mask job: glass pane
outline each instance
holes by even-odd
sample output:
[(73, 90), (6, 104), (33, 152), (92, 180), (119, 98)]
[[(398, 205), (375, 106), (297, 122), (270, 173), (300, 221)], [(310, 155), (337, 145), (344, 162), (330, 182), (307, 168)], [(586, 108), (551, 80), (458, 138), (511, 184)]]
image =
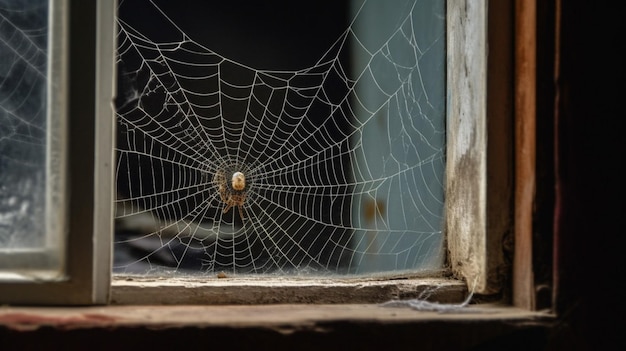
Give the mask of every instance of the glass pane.
[(32, 0), (24, 1), (0, 0), (0, 271), (6, 270), (1, 277), (6, 276), (8, 271), (19, 269), (51, 270), (57, 272), (61, 268), (59, 228), (60, 198), (54, 195), (60, 190), (59, 175), (62, 170), (59, 135), (62, 125), (59, 113), (53, 114), (49, 109), (52, 91), (50, 87), (51, 77), (49, 50), (52, 41), (49, 23), (49, 2), (45, 0)]
[(115, 271), (119, 273), (202, 273), (358, 274), (380, 272), (439, 270), (443, 262), (445, 118), (445, 2), (436, 0), (309, 2), (304, 12), (299, 2), (249, 2), (247, 7), (226, 3), (156, 1), (146, 2), (122, 2), (119, 7), (117, 116), (118, 120)]

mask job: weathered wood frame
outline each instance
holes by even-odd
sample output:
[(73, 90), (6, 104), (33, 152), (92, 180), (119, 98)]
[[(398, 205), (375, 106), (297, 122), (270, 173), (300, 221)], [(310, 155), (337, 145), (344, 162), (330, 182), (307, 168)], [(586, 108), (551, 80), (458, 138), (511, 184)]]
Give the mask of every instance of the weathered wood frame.
[(506, 245), (512, 240), (513, 184), (512, 112), (513, 104), (513, 51), (512, 47), (513, 29), (513, 10), (511, 1), (469, 1), (448, 1), (448, 105), (447, 178), (446, 195), (448, 251), (450, 268), (454, 274), (465, 279), (475, 292), (482, 294), (493, 294), (501, 292), (505, 285), (508, 272)]

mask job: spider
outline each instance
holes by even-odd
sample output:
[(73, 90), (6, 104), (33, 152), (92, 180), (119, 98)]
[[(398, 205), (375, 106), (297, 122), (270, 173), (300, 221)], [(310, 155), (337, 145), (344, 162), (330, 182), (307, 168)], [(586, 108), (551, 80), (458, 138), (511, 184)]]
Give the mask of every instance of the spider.
[(221, 201), (225, 203), (226, 207), (224, 208), (223, 213), (227, 213), (232, 207), (238, 207), (239, 213), (242, 220), (245, 218), (243, 208), (246, 198), (246, 179), (244, 174), (238, 171), (233, 173), (229, 183), (223, 171), (217, 171), (214, 176), (213, 181), (217, 188)]

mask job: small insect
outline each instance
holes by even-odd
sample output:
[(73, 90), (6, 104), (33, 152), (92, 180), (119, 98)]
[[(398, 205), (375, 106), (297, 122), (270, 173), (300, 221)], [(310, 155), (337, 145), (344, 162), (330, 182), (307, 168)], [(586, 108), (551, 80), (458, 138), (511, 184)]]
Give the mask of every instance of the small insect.
[(221, 201), (225, 203), (225, 207), (222, 213), (226, 213), (233, 207), (238, 207), (239, 213), (242, 220), (245, 218), (243, 206), (246, 199), (246, 179), (244, 174), (238, 171), (233, 173), (230, 181), (228, 181), (224, 172), (218, 170), (214, 176), (213, 181), (217, 188)]

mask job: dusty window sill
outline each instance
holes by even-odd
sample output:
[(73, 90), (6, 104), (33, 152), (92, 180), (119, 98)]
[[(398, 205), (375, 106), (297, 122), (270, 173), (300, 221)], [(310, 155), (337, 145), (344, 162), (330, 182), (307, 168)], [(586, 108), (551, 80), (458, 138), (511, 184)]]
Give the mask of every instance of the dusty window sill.
[(41, 345), (54, 345), (60, 342), (68, 349), (82, 349), (86, 343), (102, 350), (118, 349), (122, 344), (128, 349), (176, 349), (183, 345), (188, 348), (205, 348), (209, 345), (226, 343), (231, 349), (312, 350), (352, 349), (369, 350), (381, 350), (404, 345), (419, 345), (423, 349), (506, 349), (513, 345), (523, 345), (538, 349), (543, 345), (555, 320), (554, 316), (548, 313), (528, 311), (508, 306), (490, 305), (471, 305), (449, 313), (418, 311), (408, 308), (383, 307), (379, 304), (267, 304), (261, 305), (121, 305), (78, 307), (0, 307), (0, 340), (11, 349), (12, 344), (17, 349), (39, 349)]
[(468, 294), (465, 282), (446, 278), (408, 277), (403, 276), (379, 279), (373, 278), (322, 278), (318, 279), (286, 277), (248, 277), (211, 277), (200, 280), (196, 278), (169, 278), (117, 277), (112, 281), (111, 296), (111, 305), (175, 305), (182, 304), (205, 305), (222, 305), (243, 304), (247, 305), (266, 304), (368, 304), (400, 299), (424, 298), (441, 303), (461, 303)]
[(62, 339), (65, 344), (80, 347), (87, 341), (109, 351), (122, 340), (125, 345), (137, 348), (152, 345), (157, 349), (179, 347), (182, 339), (186, 346), (204, 346), (217, 340), (225, 340), (235, 349), (317, 350), (322, 349), (385, 349), (394, 344), (418, 344), (430, 349), (457, 349), (490, 344), (495, 340), (515, 335), (528, 345), (528, 336), (539, 335), (535, 342), (541, 343), (555, 319), (550, 313), (529, 311), (495, 304), (474, 304), (445, 312), (419, 311), (406, 307), (386, 307), (379, 303), (393, 299), (409, 299), (417, 297), (425, 290), (432, 291), (431, 298), (441, 303), (459, 303), (468, 295), (464, 282), (439, 278), (404, 279), (311, 279), (213, 278), (202, 281), (191, 279), (152, 279), (128, 277), (114, 280), (112, 287), (113, 304), (105, 306), (71, 307), (0, 307), (0, 339), (17, 345), (51, 343)]

